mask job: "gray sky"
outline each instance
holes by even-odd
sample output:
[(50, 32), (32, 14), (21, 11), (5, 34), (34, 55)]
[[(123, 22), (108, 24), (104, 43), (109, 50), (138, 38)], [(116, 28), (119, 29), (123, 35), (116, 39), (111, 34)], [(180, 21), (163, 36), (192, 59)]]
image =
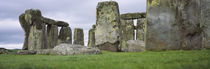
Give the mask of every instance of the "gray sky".
[[(19, 23), (18, 16), (22, 13), (27, 9), (33, 8), (34, 9), (39, 9), (42, 11), (42, 15), (45, 17), (51, 18), (57, 20), (61, 20), (69, 23), (70, 26), (72, 30), (75, 28), (82, 28), (84, 29), (85, 37), (85, 44), (87, 44), (88, 38), (88, 31), (96, 21), (96, 7), (98, 2), (103, 1), (108, 1), (106, 0), (0, 0), (0, 47), (9, 48), (7, 49), (21, 48), (24, 41), (24, 32), (21, 27)], [(114, 0), (112, 1), (117, 1), (119, 5), (120, 13), (137, 12), (145, 12), (146, 10), (146, 0)]]

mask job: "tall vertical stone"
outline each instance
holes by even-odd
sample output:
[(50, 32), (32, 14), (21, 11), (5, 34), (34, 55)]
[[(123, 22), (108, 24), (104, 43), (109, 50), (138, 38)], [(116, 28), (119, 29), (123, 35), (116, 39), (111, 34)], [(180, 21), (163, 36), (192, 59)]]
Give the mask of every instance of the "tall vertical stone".
[(58, 38), (58, 44), (64, 43), (71, 44), (72, 44), (72, 31), (70, 27), (62, 27), (60, 30), (60, 32)]
[(144, 41), (144, 26), (145, 18), (139, 18), (141, 19), (137, 19), (137, 23), (136, 32), (136, 40), (139, 40)]
[(78, 45), (84, 45), (84, 36), (83, 29), (79, 28), (75, 28), (74, 31), (74, 40), (73, 44)]
[(147, 30), (146, 35), (146, 46), (147, 50), (157, 50), (174, 49), (201, 49), (202, 43), (202, 38), (200, 24), (200, 11), (193, 11), (196, 10), (200, 10), (200, 0), (147, 0), (147, 20), (146, 18), (147, 23), (146, 30)]
[(120, 36), (120, 28), (119, 30), (120, 22), (120, 17), (118, 3), (114, 1), (106, 1), (102, 2), (99, 2), (97, 6), (97, 10), (96, 15), (97, 15), (96, 26), (95, 34), (96, 44), (99, 48), (99, 49), (103, 50), (112, 51), (118, 51), (119, 42)]
[(90, 47), (95, 47), (95, 25), (93, 25), (92, 29), (89, 30), (88, 45)]
[(44, 23), (43, 22), (41, 12), (40, 10), (28, 9), (30, 10), (26, 10), (25, 13), (25, 18), (26, 22), (27, 22), (32, 25), (30, 29), (30, 31), (28, 39), (28, 50), (37, 50), (47, 48), (45, 47), (46, 45), (46, 28)]
[(24, 50), (28, 50), (28, 39), (31, 25), (30, 23), (26, 22), (25, 17), (25, 13), (24, 13), (19, 16), (19, 20), (20, 24), (24, 31), (25, 35), (24, 43), (22, 49)]
[(57, 45), (58, 39), (58, 26), (51, 24), (50, 23), (47, 27), (47, 49), (51, 49), (55, 47)]
[(201, 26), (204, 30), (203, 35), (204, 33), (203, 43), (203, 47), (208, 48), (210, 48), (210, 0), (201, 0), (201, 24), (202, 22)]
[(121, 37), (120, 46), (120, 47), (123, 52), (124, 48), (128, 47), (126, 45), (126, 44), (128, 40), (134, 40), (135, 36), (134, 28), (134, 24), (133, 20), (125, 20), (121, 19), (121, 27), (120, 25), (121, 30), (121, 34), (120, 39)]

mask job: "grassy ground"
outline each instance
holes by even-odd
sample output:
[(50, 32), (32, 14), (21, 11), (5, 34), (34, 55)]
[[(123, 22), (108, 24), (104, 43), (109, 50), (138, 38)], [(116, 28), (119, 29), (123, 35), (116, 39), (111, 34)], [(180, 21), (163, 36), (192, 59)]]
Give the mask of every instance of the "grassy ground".
[(119, 52), (121, 53), (111, 52), (103, 52), (103, 54), (95, 55), (77, 55), (65, 56), (45, 55), (18, 55), (12, 54), (0, 55), (0, 69), (210, 69), (210, 50), (206, 50), (196, 51), (198, 50), (190, 51), (185, 51), (179, 50), (181, 51), (171, 51), (153, 52), (149, 51), (136, 53), (125, 53)]

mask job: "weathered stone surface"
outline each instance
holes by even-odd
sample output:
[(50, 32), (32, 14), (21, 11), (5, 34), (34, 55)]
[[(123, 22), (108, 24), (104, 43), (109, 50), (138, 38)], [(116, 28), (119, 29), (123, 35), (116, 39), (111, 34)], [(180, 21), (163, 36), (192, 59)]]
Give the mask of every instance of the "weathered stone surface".
[(84, 45), (84, 36), (83, 29), (79, 28), (75, 28), (74, 31), (74, 40), (73, 44), (76, 45)]
[(135, 19), (144, 18), (146, 17), (146, 13), (144, 12), (140, 12), (142, 13), (128, 13), (122, 14), (120, 15), (121, 19), (127, 20), (131, 20)]
[(129, 40), (134, 40), (135, 38), (134, 25), (134, 24), (133, 20), (125, 20), (121, 19), (121, 34), (120, 38), (121, 36), (120, 47), (125, 47), (126, 46), (126, 42)]
[(66, 22), (62, 21), (56, 21), (54, 24), (58, 26), (67, 27), (70, 25)]
[(53, 48), (57, 45), (58, 39), (58, 26), (54, 25), (47, 25), (47, 49), (49, 49)]
[(144, 32), (145, 28), (144, 30), (145, 27), (144, 26), (145, 18), (140, 18), (142, 19), (138, 19), (137, 21), (136, 34), (136, 39), (139, 40), (144, 41)]
[(134, 25), (134, 24), (133, 20), (125, 20), (121, 19), (121, 26), (122, 36), (124, 40), (134, 40), (135, 38)]
[(8, 50), (4, 48), (0, 48), (0, 54), (8, 54), (10, 52)]
[(98, 48), (88, 47), (80, 45), (65, 44), (61, 44), (57, 46), (53, 49), (40, 50), (36, 53), (38, 54), (49, 55), (47, 54), (56, 55), (70, 55), (85, 54), (100, 54), (101, 53), (99, 49)]
[(146, 46), (147, 50), (153, 50), (176, 49), (201, 49), (202, 44), (202, 40), (200, 24), (200, 11), (194, 11), (196, 10), (200, 10), (200, 0), (147, 0), (147, 26), (146, 31), (147, 29), (146, 38)]
[(203, 46), (206, 48), (210, 48), (210, 6), (209, 8), (210, 4), (210, 0), (201, 0), (201, 8), (202, 6), (201, 11), (201, 24), (202, 22), (201, 26), (204, 30), (203, 34), (204, 34), (203, 42), (204, 42)]
[(25, 14), (24, 13), (19, 16), (19, 21), (21, 26), (24, 31), (25, 35), (24, 43), (22, 48), (23, 50), (27, 50), (28, 48), (28, 38), (30, 30), (31, 25), (29, 24), (31, 23), (26, 22), (25, 18)]
[(55, 24), (56, 21), (52, 19), (44, 17), (43, 18), (43, 22), (47, 24), (51, 24), (49, 25)]
[(62, 21), (56, 21), (52, 19), (44, 17), (43, 18), (44, 23), (52, 25), (52, 24), (60, 27), (68, 27), (70, 25), (66, 22)]
[(70, 27), (62, 27), (60, 30), (60, 32), (58, 38), (58, 44), (64, 43), (71, 44), (72, 44), (72, 31)]
[(122, 47), (121, 50), (121, 51), (126, 52), (140, 52), (145, 51), (145, 45), (144, 41), (134, 40), (129, 40), (126, 42), (126, 46)]
[(47, 48), (45, 47), (46, 45), (46, 28), (44, 22), (43, 24), (42, 16), (40, 10), (28, 9), (30, 10), (26, 10), (25, 13), (25, 18), (26, 22), (32, 25), (30, 29), (28, 40), (28, 50), (35, 50)]
[(37, 50), (37, 53), (35, 54), (42, 55), (52, 55), (53, 53), (57, 53), (52, 49), (43, 49), (41, 50)]
[(16, 53), (19, 55), (33, 55), (37, 53), (37, 51), (31, 50), (20, 50)]
[(103, 50), (112, 51), (118, 51), (119, 42), (120, 34), (120, 28), (119, 30), (120, 22), (120, 17), (118, 3), (114, 1), (106, 1), (102, 2), (99, 2), (97, 6), (97, 14), (96, 27), (95, 34), (96, 44), (99, 48), (99, 49)]
[(89, 47), (95, 47), (95, 29), (90, 29), (89, 31), (88, 44)]

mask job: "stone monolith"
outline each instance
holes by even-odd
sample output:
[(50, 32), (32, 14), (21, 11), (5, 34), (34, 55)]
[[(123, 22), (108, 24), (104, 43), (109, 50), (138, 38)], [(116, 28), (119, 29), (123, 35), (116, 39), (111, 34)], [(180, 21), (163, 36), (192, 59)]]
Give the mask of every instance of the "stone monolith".
[(146, 49), (149, 50), (168, 50), (187, 49), (201, 49), (202, 43), (202, 30), (200, 27), (200, 11), (195, 11), (201, 9), (200, 2), (200, 0), (147, 0), (147, 17), (146, 22), (147, 20), (146, 31)]
[(70, 27), (62, 27), (60, 30), (58, 38), (58, 45), (62, 43), (72, 44), (72, 31)]
[(73, 44), (76, 45), (84, 45), (84, 36), (83, 29), (79, 28), (75, 28), (74, 31), (74, 40)]
[(120, 35), (120, 28), (119, 30), (120, 22), (120, 17), (118, 3), (114, 1), (106, 1), (102, 2), (99, 2), (97, 6), (97, 10), (96, 12), (97, 16), (96, 25), (95, 35), (96, 43), (95, 43), (99, 48), (99, 49), (103, 50), (112, 51), (118, 51), (119, 49), (118, 50)]

